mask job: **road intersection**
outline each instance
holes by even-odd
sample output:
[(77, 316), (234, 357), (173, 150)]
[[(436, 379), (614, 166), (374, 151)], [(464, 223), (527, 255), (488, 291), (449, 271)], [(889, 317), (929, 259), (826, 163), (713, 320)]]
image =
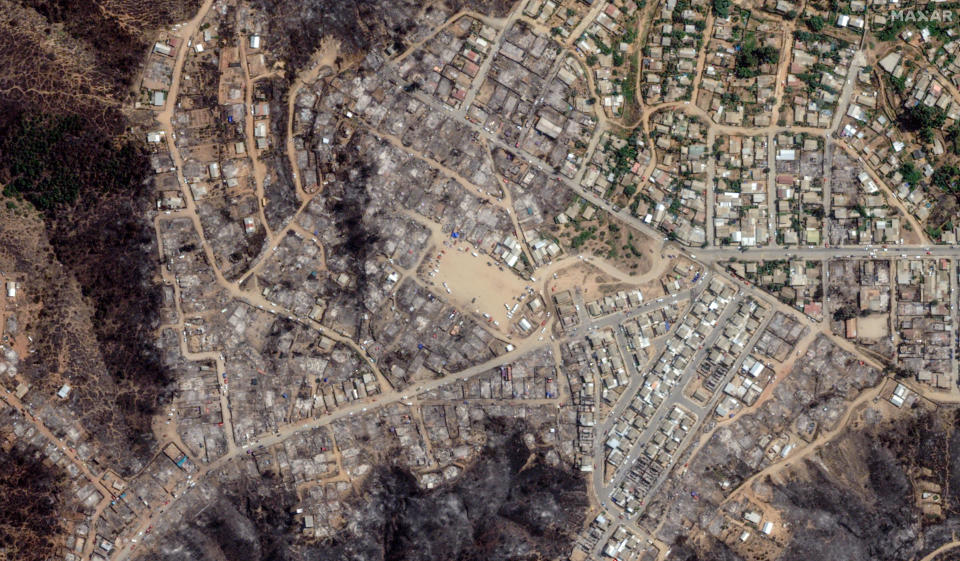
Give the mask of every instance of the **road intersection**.
[[(626, 341), (618, 326), (631, 316), (693, 299), (704, 290), (708, 278), (721, 277), (738, 288), (738, 293), (720, 316), (719, 324), (729, 318), (738, 303), (749, 296), (771, 303), (772, 297), (723, 271), (723, 263), (735, 260), (768, 260), (791, 259), (823, 261), (840, 258), (960, 258), (960, 247), (900, 245), (882, 246), (811, 246), (791, 247), (772, 245), (744, 250), (735, 247), (717, 246), (689, 248), (672, 241), (626, 209), (620, 209), (596, 194), (586, 190), (576, 181), (553, 171), (550, 165), (518, 146), (507, 144), (500, 136), (467, 118), (466, 109), (474, 98), (493, 57), (488, 57), (481, 67), (479, 77), (467, 92), (467, 101), (455, 110), (434, 98), (418, 92), (409, 94), (431, 107), (446, 114), (479, 135), (488, 147), (500, 148), (520, 156), (577, 195), (618, 220), (653, 239), (661, 252), (680, 253), (709, 268), (696, 286), (632, 310), (590, 319), (581, 311), (581, 325), (561, 342), (576, 338), (592, 330), (612, 329), (621, 349), (626, 349)], [(459, 380), (465, 380), (511, 362), (528, 353), (555, 344), (529, 339), (516, 345), (515, 349), (484, 363), (400, 390), (391, 388), (360, 347), (348, 337), (328, 331), (324, 334), (350, 345), (369, 361), (385, 389), (382, 394), (353, 402), (323, 416), (284, 425), (255, 437), (242, 446), (234, 443), (227, 394), (223, 391), (226, 431), (230, 435), (228, 452), (214, 461), (200, 466), (199, 471), (191, 476), (191, 486), (253, 449), (277, 444), (296, 433), (330, 425), (336, 421), (400, 402)], [(719, 392), (707, 404), (698, 404), (683, 394), (683, 390), (697, 376), (696, 368), (720, 334), (720, 329), (714, 329), (671, 389), (650, 423), (627, 453), (621, 466), (607, 482), (600, 471), (595, 471), (591, 487), (597, 501), (606, 508), (612, 494), (630, 475), (630, 469), (662, 420), (676, 405), (692, 413), (696, 421), (673, 458), (678, 458), (694, 439), (700, 427), (711, 417)], [(185, 209), (176, 214), (192, 220), (217, 282), (229, 290), (232, 296), (271, 313), (284, 316), (323, 332), (322, 326), (307, 318), (299, 318), (257, 295), (242, 293), (217, 270), (214, 254), (205, 238), (190, 190), (184, 187)], [(595, 456), (597, 467), (604, 463), (604, 443), (616, 420), (643, 384), (642, 368), (625, 359), (630, 376), (629, 384), (604, 420), (596, 427)], [(186, 185), (172, 120), (186, 50), (182, 49), (177, 58), (168, 100), (158, 117), (162, 127), (182, 185)], [(179, 35), (186, 40), (193, 34), (213, 2), (207, 0), (194, 19), (179, 31)], [(142, 534), (154, 518), (155, 506), (125, 535), (128, 539)], [(788, 128), (768, 127), (760, 129), (735, 128), (737, 134), (771, 134)], [(497, 45), (520, 11), (516, 10), (498, 23), (502, 26), (496, 38)], [(652, 495), (673, 470), (673, 464), (663, 469), (650, 489)], [(841, 98), (841, 108), (848, 104), (851, 90), (849, 77)], [(772, 313), (751, 337), (748, 349), (757, 341)], [(864, 61), (859, 52), (848, 76), (852, 76)], [(115, 558), (125, 560), (134, 550), (124, 547)], [(598, 126), (589, 146), (595, 147), (603, 128)], [(747, 354), (743, 352), (730, 372), (736, 372)], [(700, 111), (694, 106), (674, 104), (680, 110)], [(642, 122), (648, 122), (649, 114), (665, 106), (646, 110)], [(287, 142), (289, 161), (294, 162), (292, 143)], [(248, 151), (254, 155), (252, 137), (248, 137)], [(217, 361), (218, 378), (223, 369), (222, 361)], [(271, 236), (272, 248), (281, 235)], [(247, 135), (254, 134), (248, 119)], [(829, 137), (829, 132), (821, 129), (817, 133)], [(556, 73), (559, 63), (550, 70), (551, 75)], [(263, 210), (261, 206), (258, 213), (264, 223)], [(258, 182), (258, 193), (262, 191), (261, 178)], [(634, 519), (639, 511), (626, 518)], [(840, 120), (835, 119), (834, 131)], [(716, 131), (728, 130), (717, 126)]]

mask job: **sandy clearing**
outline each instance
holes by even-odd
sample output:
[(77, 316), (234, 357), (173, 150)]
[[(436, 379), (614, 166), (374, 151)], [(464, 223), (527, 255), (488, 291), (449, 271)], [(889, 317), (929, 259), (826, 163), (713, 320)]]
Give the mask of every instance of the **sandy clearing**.
[(879, 339), (889, 335), (888, 322), (889, 318), (888, 314), (873, 314), (863, 317), (857, 319), (857, 330), (859, 338), (868, 339)]
[[(509, 323), (520, 318), (521, 311), (520, 307), (512, 319), (508, 318), (505, 305), (513, 307), (532, 283), (524, 280), (490, 257), (479, 253), (468, 243), (450, 243), (449, 247), (440, 246), (424, 263), (425, 275), (436, 270), (435, 277), (426, 276), (425, 280), (434, 282), (436, 291), (441, 294), (445, 293), (454, 304), (467, 312), (490, 315), (490, 327), (505, 334), (509, 333)], [(499, 322), (499, 327), (492, 322)]]

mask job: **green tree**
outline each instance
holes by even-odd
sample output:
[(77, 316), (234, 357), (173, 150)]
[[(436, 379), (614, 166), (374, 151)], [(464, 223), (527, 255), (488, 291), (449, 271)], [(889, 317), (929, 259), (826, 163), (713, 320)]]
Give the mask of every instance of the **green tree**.
[(901, 113), (898, 120), (903, 128), (908, 131), (916, 133), (919, 140), (926, 143), (931, 143), (934, 138), (934, 131), (943, 127), (947, 116), (945, 111), (941, 108), (928, 106), (922, 103), (917, 104)]
[(887, 77), (890, 84), (893, 90), (898, 94), (903, 94), (906, 89), (906, 76), (895, 77), (888, 75)]
[(942, 127), (946, 119), (946, 113), (942, 108), (933, 106), (928, 106), (922, 103), (918, 103), (905, 112), (906, 120), (906, 124), (910, 126), (915, 130), (919, 128), (932, 128), (934, 129)]
[(900, 166), (899, 171), (903, 177), (904, 181), (912, 185), (917, 185), (922, 180), (923, 176), (921, 172), (917, 169), (912, 162), (905, 162)]
[(806, 26), (812, 31), (816, 32), (820, 32), (823, 28), (825, 24), (824, 19), (818, 15), (814, 15), (814, 16), (807, 18), (805, 22)]
[(731, 0), (713, 0), (713, 10), (715, 15), (720, 18), (727, 18), (729, 15), (729, 11), (731, 4)]
[(953, 178), (960, 174), (960, 169), (951, 165), (944, 165), (937, 169), (931, 177), (931, 183), (943, 190), (948, 192), (952, 192), (956, 190), (956, 185)]
[(735, 63), (735, 73), (738, 78), (749, 78), (756, 75), (759, 65), (764, 64), (776, 64), (779, 60), (779, 53), (777, 49), (770, 46), (758, 47), (756, 39), (753, 35), (748, 35), (741, 48), (737, 56)]
[(102, 192), (130, 192), (140, 185), (140, 179), (147, 165), (145, 157), (135, 145), (129, 143), (117, 146), (105, 140), (84, 120), (76, 116), (41, 115), (23, 118), (11, 126), (0, 142), (0, 184), (4, 184), (3, 193), (9, 197), (24, 197), (39, 209), (49, 213), (61, 206), (74, 203), (84, 187), (95, 186)]

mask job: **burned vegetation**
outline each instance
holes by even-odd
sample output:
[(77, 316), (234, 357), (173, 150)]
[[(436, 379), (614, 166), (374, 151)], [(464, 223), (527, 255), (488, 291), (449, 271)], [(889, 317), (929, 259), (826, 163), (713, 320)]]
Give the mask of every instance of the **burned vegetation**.
[(142, 61), (142, 53), (146, 47), (145, 35), (158, 27), (189, 18), (202, 3), (198, 0), (151, 1), (133, 0), (26, 0), (23, 4), (34, 10), (51, 25), (62, 25), (65, 32), (71, 37), (87, 46), (94, 54), (94, 69), (109, 78), (117, 98), (122, 98), (122, 89), (136, 72)]
[(243, 477), (221, 491), (196, 520), (190, 520), (164, 540), (164, 546), (141, 558), (145, 561), (172, 561), (187, 551), (192, 559), (232, 559), (239, 555), (252, 561), (309, 559), (316, 561), (347, 559), (370, 561), (429, 561), (440, 559), (479, 561), (554, 559), (566, 556), (584, 520), (587, 502), (585, 481), (568, 467), (552, 467), (525, 445), (519, 431), (494, 420), (488, 431), (490, 440), (477, 460), (455, 480), (429, 491), (421, 488), (413, 475), (400, 467), (383, 464), (374, 468), (343, 513), (346, 527), (330, 540), (316, 541), (300, 537), (293, 513), (296, 498), (274, 476)]
[(326, 0), (255, 0), (258, 10), (271, 14), (271, 35), (281, 42), (274, 48), (295, 69), (302, 69), (319, 46), (322, 38), (329, 36), (335, 37), (341, 44), (341, 52), (346, 57), (365, 54), (375, 48), (384, 48), (391, 45), (402, 48), (418, 28), (419, 21), (434, 14), (452, 14), (463, 8), (482, 11), (493, 17), (503, 17), (514, 3), (508, 0), (451, 0), (435, 2), (377, 0), (373, 2)]
[(352, 164), (344, 165), (343, 180), (331, 185), (333, 190), (327, 200), (327, 207), (332, 218), (341, 243), (328, 251), (340, 261), (341, 270), (354, 272), (357, 276), (353, 294), (357, 300), (355, 305), (357, 310), (363, 309), (362, 295), (366, 292), (368, 279), (364, 265), (371, 257), (379, 237), (376, 232), (377, 226), (364, 214), (370, 206), (371, 197), (368, 191), (367, 180), (376, 172), (371, 164), (360, 159), (359, 152), (354, 145), (350, 151)]
[(504, 427), (491, 427), (491, 438), (481, 457), (454, 482), (430, 491), (422, 490), (408, 474), (396, 469), (380, 468), (368, 481), (351, 517), (359, 524), (359, 536), (345, 530), (328, 544), (310, 546), (318, 560), (341, 559), (429, 561), (435, 559), (488, 560), (555, 559), (568, 553), (575, 535), (583, 523), (587, 501), (584, 481), (569, 469), (547, 466), (539, 456), (530, 456), (518, 433), (510, 432), (508, 436), (495, 434)]
[[(0, 44), (0, 166), (0, 182), (12, 220), (0, 225), (0, 233), (28, 217), (27, 202), (41, 213), (51, 254), (20, 256), (38, 273), (31, 285), (32, 299), (44, 306), (35, 326), (39, 347), (26, 366), (37, 384), (69, 383), (74, 389), (68, 407), (84, 421), (84, 426), (114, 454), (127, 458), (119, 463), (120, 471), (132, 470), (150, 455), (150, 420), (170, 381), (154, 350), (152, 331), (158, 320), (159, 292), (154, 280), (157, 269), (152, 229), (147, 217), (152, 202), (144, 182), (151, 173), (141, 142), (128, 136), (128, 122), (116, 101), (124, 99), (156, 27), (187, 18), (199, 3), (191, 0), (180, 2), (0, 2), (10, 20)], [(14, 255), (28, 249), (15, 241), (8, 247)]]
[[(48, 382), (47, 373), (55, 372), (78, 390), (70, 404), (74, 413), (90, 422), (86, 428), (119, 454), (132, 447), (135, 455), (149, 456), (150, 419), (169, 379), (156, 356), (150, 331), (158, 319), (159, 292), (152, 279), (156, 269), (153, 237), (145, 217), (149, 204), (143, 182), (147, 174), (146, 158), (135, 144), (112, 140), (96, 125), (77, 115), (32, 115), (23, 108), (18, 119), (0, 131), (0, 176), (11, 208), (24, 208), (18, 200), (28, 201), (41, 212), (45, 230), (53, 260), (63, 268), (55, 269), (35, 256), (24, 254), (21, 259), (32, 263), (43, 282), (35, 286), (34, 300), (44, 304), (36, 324), (38, 351), (31, 356), (27, 369), (38, 383)], [(22, 250), (16, 242), (7, 248), (15, 254)], [(76, 314), (90, 315), (83, 321), (72, 321)]]
[[(276, 172), (265, 177), (263, 188), (266, 199), (265, 217), (270, 228), (278, 230), (293, 217), (300, 205), (294, 186), (293, 172), (289, 159), (283, 150), (271, 149), (261, 153), (260, 157), (267, 168)], [(272, 116), (270, 127), (272, 136), (282, 139), (286, 137), (286, 124), (288, 120), (288, 107), (285, 99), (289, 85), (286, 80), (279, 78), (270, 78), (257, 81), (255, 98), (267, 100)]]
[[(384, 49), (401, 50), (408, 44), (421, 39), (431, 29), (427, 22), (437, 23), (461, 9), (484, 11), (494, 17), (504, 16), (514, 3), (506, 0), (450, 0), (426, 3), (408, 0), (397, 2), (382, 0), (374, 2), (323, 0), (254, 0), (255, 10), (270, 15), (267, 32), (273, 39), (272, 52), (292, 70), (286, 80), (274, 78), (269, 81), (266, 94), (272, 101), (271, 108), (278, 117), (273, 123), (287, 123), (286, 104), (281, 102), (289, 93), (289, 77), (304, 69), (324, 39), (332, 38), (339, 42), (339, 55), (334, 63), (339, 71), (351, 62), (369, 55), (375, 62)], [(264, 191), (267, 200), (266, 217), (270, 227), (276, 229), (296, 211), (298, 205), (289, 160), (279, 154), (269, 154), (263, 159), (277, 174), (265, 180)], [(275, 130), (279, 138), (286, 138), (286, 131)]]
[(0, 559), (15, 559), (19, 561), (42, 561), (54, 558), (57, 550), (56, 537), (61, 529), (60, 508), (57, 500), (59, 489), (58, 474), (27, 452), (16, 448), (8, 451), (0, 449), (0, 497)]
[[(864, 560), (922, 559), (940, 547), (953, 542), (955, 532), (960, 530), (960, 501), (957, 494), (960, 483), (960, 435), (956, 429), (960, 409), (948, 407), (928, 410), (914, 409), (907, 418), (885, 422), (867, 413), (865, 426), (845, 434), (821, 448), (815, 455), (787, 468), (774, 479), (769, 476), (751, 485), (757, 496), (766, 497), (789, 529), (779, 552), (742, 557), (727, 544), (707, 535), (678, 537), (669, 558), (685, 561), (706, 560), (767, 559), (785, 561), (805, 561), (835, 559)], [(936, 559), (950, 559), (948, 554)]]

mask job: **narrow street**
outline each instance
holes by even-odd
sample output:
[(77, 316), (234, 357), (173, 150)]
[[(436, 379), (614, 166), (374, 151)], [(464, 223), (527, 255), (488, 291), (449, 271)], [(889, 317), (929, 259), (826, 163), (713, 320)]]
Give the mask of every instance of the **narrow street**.
[[(269, 301), (259, 292), (239, 288), (267, 262), (289, 231), (305, 237), (312, 236), (296, 223), (299, 216), (316, 192), (306, 192), (298, 166), (294, 130), (297, 92), (312, 85), (323, 68), (332, 68), (339, 52), (339, 44), (326, 40), (307, 70), (294, 79), (288, 95), (283, 149), (293, 171), (293, 185), (301, 206), (282, 228), (272, 232), (266, 219), (264, 181), (268, 175), (266, 164), (258, 159), (253, 114), (248, 110), (244, 120), (244, 146), (251, 159), (258, 203), (258, 216), (268, 236), (260, 254), (234, 283), (226, 280), (217, 266), (216, 255), (205, 237), (196, 205), (183, 173), (183, 161), (172, 120), (177, 109), (182, 70), (190, 49), (179, 48), (173, 69), (173, 77), (165, 104), (157, 116), (176, 170), (186, 208), (156, 217), (153, 224), (159, 241), (162, 222), (178, 218), (189, 218), (218, 286), (234, 301), (242, 302), (275, 316), (279, 315), (347, 346), (360, 357), (376, 378), (383, 392), (355, 400), (324, 415), (287, 423), (237, 444), (223, 355), (218, 351), (192, 353), (181, 336), (180, 352), (188, 360), (214, 362), (228, 452), (211, 462), (196, 462), (199, 471), (191, 476), (191, 487), (256, 447), (278, 444), (291, 436), (396, 403), (412, 403), (421, 432), (425, 432), (419, 406), (434, 404), (423, 395), (451, 383), (483, 374), (533, 352), (549, 348), (560, 366), (559, 351), (563, 343), (582, 338), (584, 334), (597, 329), (612, 329), (622, 353), (628, 348), (619, 327), (627, 318), (684, 302), (687, 312), (710, 278), (719, 278), (738, 289), (717, 322), (721, 327), (748, 296), (762, 302), (770, 309), (744, 349), (751, 349), (778, 310), (796, 318), (812, 330), (804, 345), (822, 333), (875, 367), (881, 365), (853, 344), (829, 333), (829, 325), (818, 324), (777, 300), (773, 296), (732, 277), (721, 264), (733, 258), (782, 259), (785, 251), (795, 258), (825, 262), (835, 257), (867, 257), (879, 250), (869, 246), (784, 248), (775, 243), (745, 251), (715, 245), (713, 183), (718, 170), (712, 157), (706, 170), (706, 248), (690, 248), (668, 241), (664, 234), (624, 209), (615, 210), (612, 204), (579, 184), (586, 166), (581, 166), (572, 180), (551, 171), (552, 166), (521, 148), (505, 142), (495, 133), (467, 119), (466, 112), (476, 97), (490, 69), (494, 56), (486, 56), (459, 109), (452, 109), (432, 96), (417, 92), (410, 95), (437, 112), (444, 114), (477, 135), (492, 166), (492, 150), (499, 148), (519, 156), (573, 193), (649, 238), (655, 255), (669, 250), (705, 266), (705, 271), (698, 284), (627, 311), (590, 318), (581, 304), (580, 337), (573, 334), (545, 341), (532, 336), (514, 341), (512, 350), (475, 366), (415, 383), (412, 387), (394, 388), (364, 346), (349, 334), (337, 332)], [(590, 491), (602, 510), (615, 517), (610, 497), (629, 475), (634, 464), (661, 422), (677, 405), (693, 415), (695, 423), (647, 494), (652, 497), (673, 471), (674, 463), (688, 447), (702, 445), (708, 436), (698, 434), (701, 427), (711, 419), (721, 392), (714, 392), (705, 404), (694, 402), (683, 391), (697, 377), (697, 368), (721, 334), (721, 328), (712, 329), (609, 481), (604, 481), (602, 470), (594, 472)], [(640, 128), (649, 142), (650, 117), (660, 111), (679, 111), (700, 117), (707, 125), (707, 146), (711, 146), (720, 135), (765, 136), (768, 139), (767, 166), (770, 168), (766, 194), (771, 205), (775, 200), (775, 136), (781, 132), (803, 133), (824, 139), (824, 207), (830, 208), (830, 172), (834, 150), (845, 150), (852, 158), (856, 154), (835, 134), (848, 107), (857, 73), (867, 61), (862, 51), (858, 51), (848, 73), (830, 129), (771, 125), (765, 127), (740, 127), (713, 123), (711, 116), (689, 100), (646, 106), (639, 100), (641, 118), (633, 125)], [(500, 194), (485, 192), (456, 171), (403, 143), (402, 138), (376, 129), (358, 117), (360, 126), (382, 140), (461, 184), (477, 197), (509, 212), (515, 236), (523, 241), (523, 231), (513, 208), (509, 189), (498, 175)], [(671, 260), (657, 258), (650, 272), (633, 276), (600, 257), (566, 255), (536, 271), (545, 296), (551, 274), (584, 263), (621, 282), (633, 285), (654, 281), (668, 272)], [(606, 436), (644, 383), (644, 374), (664, 352), (666, 338), (675, 334), (679, 321), (656, 344), (653, 358), (640, 368), (624, 356), (630, 382), (596, 430), (594, 465), (603, 466)], [(503, 41), (507, 28), (522, 18), (522, 2), (503, 18), (490, 18), (463, 9), (386, 64), (395, 66), (460, 17), (469, 15), (498, 28), (490, 53), (495, 53)], [(960, 246), (934, 246), (927, 250), (918, 246), (925, 242), (918, 224), (879, 177), (869, 173), (915, 229), (919, 242), (898, 247), (884, 256), (896, 255), (960, 258)], [(882, 385), (857, 397), (836, 430), (824, 435), (789, 458), (793, 462), (826, 445), (846, 423), (859, 405), (881, 392)], [(569, 53), (581, 60), (570, 48), (603, 6), (600, 2), (591, 7), (588, 15), (564, 44), (565, 48), (549, 68), (545, 82), (547, 88)], [(97, 517), (109, 504), (109, 490), (62, 442), (33, 420), (105, 495), (97, 509)], [(162, 270), (163, 283), (173, 287), (178, 321), (160, 327), (175, 329), (182, 336), (187, 318), (180, 301), (181, 293), (176, 276), (168, 270)], [(137, 539), (164, 508), (153, 504), (123, 533), (126, 540)], [(194, 19), (180, 27), (175, 34), (184, 45), (196, 32), (214, 1), (205, 0)], [(257, 77), (250, 77), (246, 45), (240, 41), (240, 60), (243, 69), (244, 101), (249, 110)], [(599, 107), (598, 125), (589, 138), (588, 154), (597, 147), (603, 131), (626, 125), (607, 118)], [(569, 397), (569, 388), (560, 388), (562, 399), (499, 400), (495, 403), (559, 407)], [(171, 441), (187, 452), (177, 432), (176, 421), (157, 425), (161, 447)], [(754, 478), (774, 473), (791, 463), (779, 461), (741, 485), (745, 489)], [(431, 228), (436, 242), (440, 225), (425, 217), (407, 216)], [(786, 81), (785, 64), (778, 71), (775, 89), (779, 97)], [(695, 77), (701, 77), (706, 63), (705, 50), (697, 54)], [(649, 145), (651, 159), (644, 174), (648, 177), (658, 162), (657, 150)], [(729, 380), (750, 352), (741, 353), (726, 376)], [(427, 288), (413, 266), (401, 272)], [(114, 558), (122, 561), (133, 555), (133, 548), (121, 548)], [(22, 412), (22, 404), (6, 394), (3, 399)], [(534, 121), (529, 115), (522, 129), (522, 139)], [(553, 333), (557, 317), (551, 317), (544, 327)], [(790, 40), (793, 23), (783, 30), (784, 41)], [(709, 36), (715, 18), (707, 16), (706, 32)], [(696, 101), (699, 79), (695, 79), (691, 98)], [(774, 212), (768, 212), (771, 232), (775, 230)], [(625, 519), (631, 526), (643, 509)], [(771, 123), (776, 123), (780, 107), (775, 107)], [(87, 545), (87, 558), (92, 553), (92, 540)], [(655, 10), (649, 7), (641, 12), (647, 16)], [(503, 333), (490, 333), (504, 341)], [(588, 82), (594, 84), (587, 68)]]

